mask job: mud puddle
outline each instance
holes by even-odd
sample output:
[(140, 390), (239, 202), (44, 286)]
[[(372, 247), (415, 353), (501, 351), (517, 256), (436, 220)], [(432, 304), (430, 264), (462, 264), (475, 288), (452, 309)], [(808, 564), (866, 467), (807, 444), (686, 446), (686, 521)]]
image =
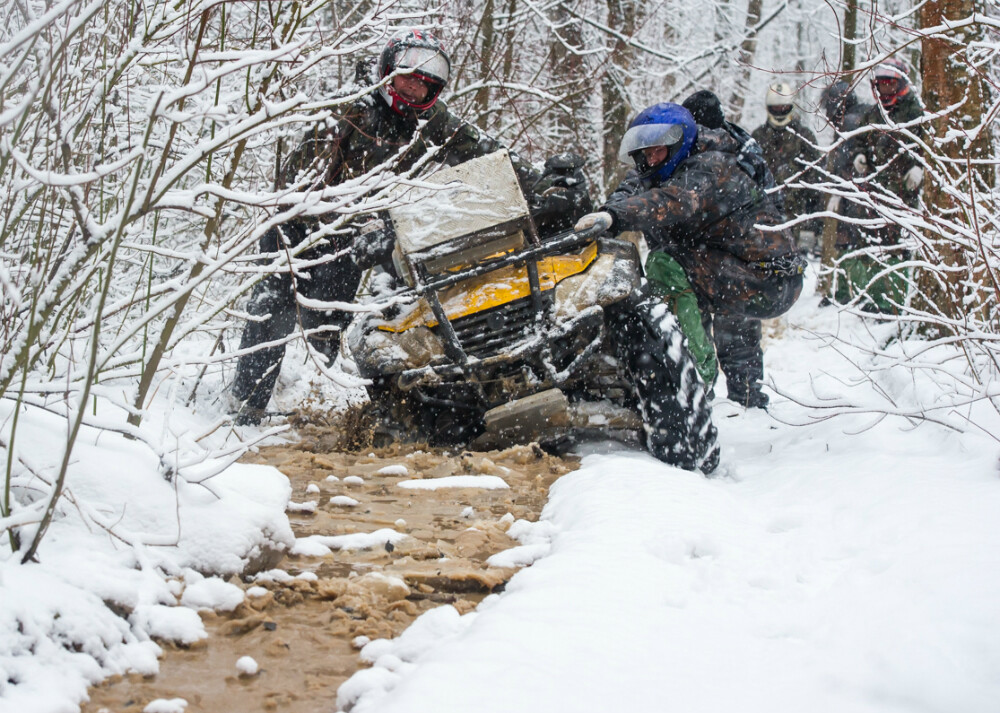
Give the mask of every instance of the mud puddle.
[[(552, 481), (578, 466), (576, 460), (549, 456), (536, 447), (518, 447), (498, 452), (454, 453), (413, 449), (364, 453), (329, 452), (323, 430), (305, 428), (297, 445), (263, 448), (245, 460), (273, 465), (289, 477), (294, 491), (289, 516), (297, 538), (309, 538), (306, 543), (334, 544), (327, 537), (389, 529), (408, 535), (405, 539), (319, 554), (315, 546), (305, 548), (314, 556), (288, 555), (277, 567), (286, 574), (234, 582), (249, 592), (243, 604), (229, 614), (202, 613), (209, 639), (187, 648), (161, 641), (160, 673), (153, 677), (131, 676), (114, 679), (92, 690), (82, 713), (135, 713), (153, 700), (181, 698), (187, 701), (186, 713), (256, 712), (313, 713), (318, 710), (335, 710), (337, 687), (362, 666), (357, 649), (369, 639), (398, 636), (420, 613), (447, 603), (466, 613), (492, 591), (500, 591), (515, 570), (487, 566), (487, 557), (519, 544), (505, 534), (513, 519), (537, 520)], [(400, 481), (456, 475), (486, 475), (502, 477), (510, 489), (447, 488), (432, 490), (400, 488)], [(261, 670), (254, 676), (239, 675), (235, 662), (243, 656), (252, 656)]]

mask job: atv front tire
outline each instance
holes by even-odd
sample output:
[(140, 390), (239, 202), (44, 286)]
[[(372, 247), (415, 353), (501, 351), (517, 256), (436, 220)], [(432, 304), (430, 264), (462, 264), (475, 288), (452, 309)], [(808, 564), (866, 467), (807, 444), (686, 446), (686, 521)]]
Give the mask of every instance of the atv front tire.
[(374, 447), (385, 447), (400, 443), (425, 443), (432, 446), (463, 446), (483, 431), (482, 411), (470, 405), (463, 408), (451, 408), (437, 399), (422, 399), (418, 391), (402, 392), (388, 380), (377, 380), (368, 390), (371, 403), (369, 412), (373, 422), (372, 437)]
[(609, 338), (633, 388), (644, 424), (647, 448), (653, 456), (669, 464), (688, 470), (698, 469), (708, 475), (718, 466), (720, 454), (716, 429), (712, 423), (706, 387), (700, 377), (677, 320), (660, 297), (637, 292), (608, 310)]

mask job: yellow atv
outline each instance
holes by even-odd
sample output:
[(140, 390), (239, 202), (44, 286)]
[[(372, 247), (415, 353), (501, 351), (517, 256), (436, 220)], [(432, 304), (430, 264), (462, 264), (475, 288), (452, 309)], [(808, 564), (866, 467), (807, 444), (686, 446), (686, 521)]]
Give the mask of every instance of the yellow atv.
[(506, 150), (437, 172), (399, 191), (389, 212), (396, 238), (393, 259), (394, 284), (378, 296), (379, 303), (392, 306), (354, 321), (346, 343), (362, 377), (372, 380), (370, 394), (378, 444), (405, 441), (488, 449), (535, 441), (556, 450), (584, 439), (614, 439), (648, 446), (655, 456), (680, 466), (712, 470), (719, 456), (704, 390), (675, 320), (660, 300), (643, 292), (640, 257), (633, 242), (571, 231), (539, 239)]

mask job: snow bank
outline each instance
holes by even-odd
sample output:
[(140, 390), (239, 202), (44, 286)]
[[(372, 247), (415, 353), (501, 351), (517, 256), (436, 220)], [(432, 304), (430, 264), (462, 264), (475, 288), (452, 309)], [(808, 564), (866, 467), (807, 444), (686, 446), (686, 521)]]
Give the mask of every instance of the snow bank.
[[(287, 479), (272, 467), (206, 461), (181, 468), (181, 476), (169, 481), (163, 476), (164, 464), (145, 444), (84, 426), (70, 460), (64, 496), (34, 562), (22, 565), (6, 539), (0, 544), (0, 712), (22, 713), (74, 710), (89, 686), (114, 673), (156, 673), (158, 649), (151, 636), (191, 643), (205, 637), (204, 627), (194, 608), (231, 609), (243, 599), (242, 590), (212, 575), (228, 576), (267, 562), (274, 553), (290, 548), (295, 541), (283, 511), (291, 493)], [(19, 496), (43, 499), (61, 462), (66, 420), (38, 408), (25, 407), (21, 412), (14, 444), (14, 472), (19, 475)], [(0, 401), (0, 435), (9, 443), (13, 404)], [(20, 527), (21, 542), (30, 542), (35, 525)], [(185, 449), (179, 442), (171, 457), (183, 466)], [(143, 432), (163, 438), (151, 424)], [(31, 513), (23, 506), (14, 515)]]
[(443, 639), (413, 636), (369, 643), (363, 653), (379, 670), (361, 672), (340, 690), (339, 705), (357, 711), (459, 711), (560, 710), (811, 711), (957, 710), (988, 713), (1000, 698), (1000, 644), (994, 635), (1000, 580), (1000, 530), (994, 516), (1000, 506), (1000, 488), (986, 458), (973, 459), (965, 473), (954, 473), (952, 458), (929, 447), (919, 455), (926, 465), (899, 468), (895, 448), (852, 471), (840, 469), (840, 459), (816, 459), (809, 468), (798, 454), (745, 481), (712, 480), (666, 467), (644, 455), (588, 456), (581, 471), (563, 477), (554, 486), (544, 522), (552, 527), (551, 553), (516, 575), (492, 605), (450, 623)]

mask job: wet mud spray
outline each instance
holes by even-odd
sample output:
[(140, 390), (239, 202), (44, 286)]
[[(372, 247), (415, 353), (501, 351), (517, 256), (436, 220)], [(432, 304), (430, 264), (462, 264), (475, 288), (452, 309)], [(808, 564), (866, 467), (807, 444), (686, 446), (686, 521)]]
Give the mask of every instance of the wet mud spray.
[[(407, 448), (355, 453), (331, 452), (328, 430), (304, 426), (297, 444), (264, 448), (244, 460), (273, 465), (289, 477), (293, 488), (292, 503), (316, 502), (314, 512), (288, 512), (296, 536), (360, 534), (388, 527), (409, 535), (405, 540), (362, 550), (340, 550), (318, 557), (288, 556), (277, 566), (294, 577), (306, 572), (316, 575), (284, 581), (232, 581), (247, 590), (259, 586), (233, 613), (202, 613), (209, 638), (187, 648), (159, 641), (164, 650), (158, 675), (118, 677), (92, 689), (83, 713), (129, 713), (141, 711), (152, 699), (184, 698), (188, 703), (186, 713), (258, 712), (307, 713), (335, 709), (337, 687), (364, 664), (359, 660), (357, 645), (368, 639), (396, 637), (422, 612), (449, 603), (465, 614), (491, 592), (501, 590), (515, 570), (487, 566), (488, 557), (518, 544), (505, 533), (513, 519), (537, 520), (552, 482), (578, 465), (574, 459), (552, 457), (532, 445), (493, 452), (447, 452)], [(509, 490), (456, 489), (414, 490), (399, 488), (400, 480), (451, 475), (496, 475), (508, 483)], [(241, 676), (235, 664), (241, 656), (252, 656), (261, 670), (254, 676)]]

